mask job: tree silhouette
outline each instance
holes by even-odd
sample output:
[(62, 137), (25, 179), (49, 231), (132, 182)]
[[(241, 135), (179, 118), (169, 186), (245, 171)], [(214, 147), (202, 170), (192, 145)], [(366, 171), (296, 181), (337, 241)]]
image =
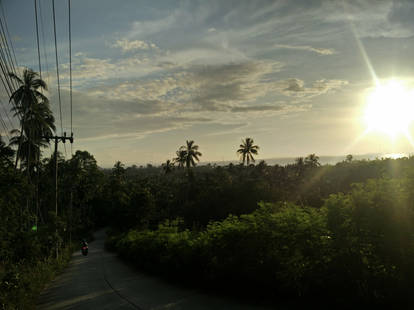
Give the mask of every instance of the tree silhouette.
[(255, 162), (255, 160), (252, 154), (256, 155), (258, 154), (259, 146), (253, 144), (254, 140), (250, 138), (246, 138), (245, 140), (242, 140), (242, 144), (240, 144), (240, 147), (237, 151), (238, 154), (240, 154), (240, 161), (241, 159), (243, 166), (247, 160), (247, 165), (249, 165), (250, 161)]
[(172, 164), (171, 160), (167, 160), (166, 162), (162, 164), (162, 167), (165, 174), (168, 174), (172, 172), (173, 168), (173, 162)]
[(175, 163), (177, 163), (180, 168), (183, 168), (186, 162), (186, 150), (180, 148), (180, 149), (176, 151), (176, 156), (178, 156), (173, 159), (174, 164)]
[(201, 155), (203, 154), (198, 151), (199, 147), (198, 145), (195, 145), (193, 140), (188, 141), (187, 139), (185, 146), (181, 146), (179, 150), (180, 154), (182, 153), (184, 156), (185, 160), (185, 164), (187, 168), (188, 169), (192, 168), (190, 167), (196, 165), (195, 160), (199, 162), (199, 156), (203, 156)]
[(346, 157), (346, 160), (345, 161), (349, 163), (351, 163), (353, 160), (353, 155), (352, 154), (348, 154)]
[[(47, 85), (42, 79), (38, 78), (38, 73), (26, 68), (23, 72), (22, 79), (13, 73), (8, 74), (20, 87), (10, 96), (10, 100), (15, 104), (12, 110), (15, 116), (20, 116), (20, 124), (21, 128), (19, 132), (14, 131), (15, 135), (17, 132), (19, 137), (15, 137), (14, 142), (18, 146), (15, 165), (17, 168), (17, 163), (20, 158), (30, 170), (31, 163), (39, 161), (40, 155), (40, 148), (47, 145), (45, 136), (50, 136), (55, 131), (54, 118), (50, 108), (48, 98), (38, 90), (47, 90)], [(21, 148), (26, 143), (26, 150), (22, 153)]]
[(319, 167), (320, 165), (319, 161), (319, 157), (314, 154), (309, 154), (305, 159), (305, 165), (309, 167), (316, 168), (314, 167)]

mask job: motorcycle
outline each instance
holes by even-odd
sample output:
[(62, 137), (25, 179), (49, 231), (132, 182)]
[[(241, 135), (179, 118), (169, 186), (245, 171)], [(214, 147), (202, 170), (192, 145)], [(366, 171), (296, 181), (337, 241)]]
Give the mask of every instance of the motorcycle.
[(81, 251), (84, 256), (87, 256), (88, 254), (88, 246), (82, 246)]
[(81, 251), (84, 256), (87, 256), (88, 254), (88, 247), (89, 246), (85, 245), (81, 247)]

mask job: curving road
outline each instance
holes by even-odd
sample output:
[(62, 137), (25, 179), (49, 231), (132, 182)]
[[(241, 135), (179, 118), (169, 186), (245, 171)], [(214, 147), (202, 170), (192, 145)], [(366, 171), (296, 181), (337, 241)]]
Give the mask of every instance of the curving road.
[(194, 290), (173, 286), (156, 277), (152, 277), (138, 272), (124, 263), (113, 253), (104, 250), (104, 244), (105, 234), (103, 230), (95, 234), (95, 240), (89, 244), (89, 255), (85, 257), (78, 252), (74, 253), (69, 266), (65, 272), (54, 280), (51, 284), (40, 296), (37, 307), (39, 309), (57, 310), (70, 309), (138, 309), (142, 310), (159, 309), (187, 309), (191, 310), (206, 309), (266, 309), (268, 308), (244, 304), (231, 300)]

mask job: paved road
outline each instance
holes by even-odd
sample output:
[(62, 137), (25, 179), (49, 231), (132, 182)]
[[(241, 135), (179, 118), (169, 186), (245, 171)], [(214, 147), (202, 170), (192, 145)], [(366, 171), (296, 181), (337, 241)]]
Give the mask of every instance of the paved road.
[(267, 309), (252, 305), (242, 304), (236, 301), (204, 293), (197, 290), (186, 289), (174, 286), (156, 277), (152, 277), (138, 272), (125, 264), (114, 254), (104, 250), (104, 231), (100, 231), (95, 234), (95, 241), (89, 244), (89, 255), (85, 257), (78, 252), (74, 254), (67, 270), (52, 282), (50, 286), (41, 294), (38, 304), (38, 309), (58, 310), (69, 309), (138, 309), (142, 310), (159, 309), (187, 309), (191, 310), (206, 309)]

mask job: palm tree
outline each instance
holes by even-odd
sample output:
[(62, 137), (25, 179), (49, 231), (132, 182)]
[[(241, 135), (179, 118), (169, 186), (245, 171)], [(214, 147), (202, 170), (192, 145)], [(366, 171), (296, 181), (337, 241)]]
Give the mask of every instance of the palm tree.
[(253, 145), (254, 141), (254, 140), (250, 138), (246, 138), (245, 140), (242, 140), (242, 144), (240, 144), (240, 149), (237, 150), (237, 153), (240, 154), (240, 161), (241, 159), (243, 166), (245, 163), (247, 159), (247, 165), (249, 165), (250, 161), (255, 162), (253, 155), (258, 155), (259, 146), (255, 145)]
[(194, 144), (193, 140), (188, 141), (187, 139), (185, 146), (181, 146), (180, 149), (181, 151), (185, 151), (185, 163), (188, 170), (191, 166), (195, 166), (196, 165), (195, 160), (199, 161), (198, 157), (203, 155), (198, 151), (199, 146)]
[(13, 146), (19, 149), (19, 157), (21, 160), (23, 165), (28, 168), (30, 164), (30, 168), (33, 168), (33, 164), (39, 163), (41, 153), (40, 148), (45, 148), (48, 144), (44, 139), (37, 141), (34, 139), (27, 139), (26, 135), (22, 135), (20, 130), (15, 129), (11, 131), (12, 137), (9, 144), (11, 146)]
[(299, 157), (295, 159), (295, 162), (294, 167), (296, 172), (296, 176), (302, 176), (304, 172), (305, 168), (305, 161), (303, 157)]
[(176, 151), (176, 156), (173, 160), (174, 163), (178, 163), (178, 166), (181, 168), (183, 168), (185, 163), (186, 163), (186, 152), (185, 150), (180, 148), (180, 149)]
[(319, 157), (314, 154), (309, 154), (305, 159), (305, 165), (312, 168), (319, 167), (320, 165), (319, 161)]
[(162, 168), (163, 168), (165, 174), (170, 174), (168, 173), (172, 172), (173, 168), (173, 162), (172, 164), (171, 160), (167, 160), (166, 162), (162, 164)]
[[(14, 139), (18, 146), (15, 167), (17, 167), (18, 158), (25, 162), (27, 167), (30, 168), (30, 163), (31, 159), (38, 161), (40, 156), (40, 148), (47, 145), (45, 136), (51, 136), (55, 128), (53, 115), (50, 109), (48, 98), (39, 90), (47, 90), (47, 85), (42, 79), (38, 78), (38, 73), (26, 68), (23, 72), (22, 79), (13, 73), (8, 74), (20, 87), (11, 95), (10, 100), (14, 102), (14, 106), (11, 110), (15, 113), (14, 115), (20, 117), (21, 127), (18, 138)], [(27, 144), (27, 151), (22, 153), (21, 149), (25, 140)], [(33, 157), (31, 153), (36, 154)]]
[(352, 154), (348, 154), (346, 157), (346, 158), (345, 162), (350, 163), (353, 161), (353, 155)]

